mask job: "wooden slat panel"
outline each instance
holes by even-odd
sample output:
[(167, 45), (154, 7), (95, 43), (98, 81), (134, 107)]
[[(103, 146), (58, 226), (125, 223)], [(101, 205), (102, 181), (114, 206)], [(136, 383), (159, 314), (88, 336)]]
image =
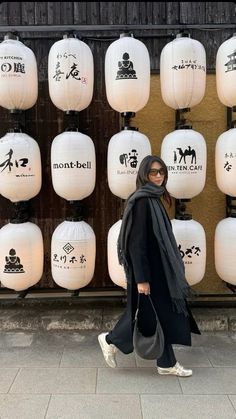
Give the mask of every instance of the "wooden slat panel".
[(48, 22), (49, 25), (55, 25), (63, 23), (62, 21), (61, 23), (61, 19), (63, 19), (61, 15), (61, 2), (47, 2), (47, 6)]
[(180, 7), (180, 24), (201, 24), (205, 23), (206, 17), (205, 8), (207, 3), (203, 2), (181, 2), (179, 3)]
[(5, 25), (9, 24), (9, 20), (8, 5), (10, 3), (6, 2), (1, 2), (0, 5), (0, 25)]
[(88, 25), (95, 24), (99, 24), (100, 20), (100, 6), (99, 2), (90, 2), (88, 3), (87, 4), (87, 23)]
[(166, 22), (166, 7), (167, 3), (163, 2), (154, 2), (153, 5), (153, 19), (152, 23), (155, 24), (165, 24)]
[(8, 7), (8, 17), (9, 15), (8, 24), (11, 25), (20, 25), (21, 23), (21, 9), (20, 2), (9, 2)]
[(87, 2), (74, 2), (74, 24), (78, 24), (78, 25), (87, 23)]
[(73, 2), (60, 2), (61, 12), (61, 24), (73, 25), (74, 21), (74, 17), (73, 15), (74, 11), (74, 7)]
[(127, 22), (127, 3), (125, 2), (100, 2), (100, 24), (114, 24), (119, 25), (126, 24)]
[(236, 6), (235, 2), (206, 2), (206, 16), (205, 23), (235, 23), (236, 21)]
[(47, 2), (35, 2), (35, 24), (38, 25), (43, 25), (48, 23), (48, 17)]
[(139, 24), (140, 22), (140, 3), (134, 2), (127, 2), (127, 24), (131, 25), (132, 24)]
[(175, 25), (173, 24), (178, 24), (180, 20), (179, 13), (180, 11), (179, 2), (167, 2), (166, 5), (166, 24)]
[(35, 22), (35, 16), (34, 3), (30, 2), (20, 2), (21, 8), (21, 24), (24, 25), (33, 25)]

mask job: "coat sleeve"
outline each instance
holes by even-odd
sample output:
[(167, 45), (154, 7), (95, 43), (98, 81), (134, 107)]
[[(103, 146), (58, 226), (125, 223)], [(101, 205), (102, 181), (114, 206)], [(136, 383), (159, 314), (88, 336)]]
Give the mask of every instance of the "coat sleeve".
[(135, 283), (151, 282), (151, 277), (149, 265), (148, 248), (148, 222), (151, 216), (149, 209), (148, 200), (145, 198), (140, 198), (136, 203), (133, 209), (133, 215), (131, 231), (130, 233), (128, 247), (134, 275)]

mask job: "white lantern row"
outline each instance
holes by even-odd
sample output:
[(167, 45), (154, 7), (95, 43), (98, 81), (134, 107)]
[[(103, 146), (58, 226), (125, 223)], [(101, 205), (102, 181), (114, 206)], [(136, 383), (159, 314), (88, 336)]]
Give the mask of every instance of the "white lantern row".
[(119, 264), (117, 250), (117, 243), (120, 230), (122, 222), (122, 220), (120, 220), (113, 224), (109, 230), (107, 238), (107, 251), (108, 269), (109, 275), (112, 281), (112, 282), (121, 287), (126, 289), (127, 287), (127, 282), (126, 277), (123, 266)]
[(95, 151), (94, 145), (90, 137), (79, 132), (67, 131), (56, 136), (52, 143), (51, 150), (51, 168), (53, 188), (58, 195), (67, 200), (81, 200), (88, 196), (93, 192), (95, 185), (96, 170)]
[(179, 109), (190, 108), (200, 103), (204, 97), (206, 81), (206, 54), (203, 45), (198, 41), (185, 36), (182, 34), (178, 34), (174, 40), (165, 45), (161, 53), (160, 60), (160, 78), (162, 98), (166, 105), (174, 109)]
[(10, 110), (26, 110), (34, 106), (37, 100), (38, 94), (38, 84), (37, 65), (35, 56), (31, 49), (30, 49), (17, 39), (11, 39), (12, 35), (6, 35), (3, 42), (0, 43), (0, 106)]
[(236, 285), (236, 257), (235, 259), (236, 251), (236, 218), (228, 217), (217, 224), (215, 232), (214, 245), (215, 263), (216, 271), (220, 278), (226, 282), (231, 284)]
[(173, 219), (171, 221), (173, 230), (180, 252), (182, 258), (185, 266), (185, 273), (187, 281), (191, 287), (192, 286), (200, 282), (203, 278), (205, 273), (206, 261), (206, 241), (205, 232), (201, 224), (194, 220), (181, 220)]
[(35, 140), (26, 134), (20, 132), (16, 133), (8, 133), (0, 139), (0, 194), (1, 194), (12, 202), (26, 201), (32, 198), (38, 194), (41, 188), (42, 181), (41, 166), (41, 158), (39, 146)]
[(95, 235), (92, 228), (85, 221), (64, 221), (56, 228), (52, 236), (51, 245), (51, 268), (54, 281), (60, 286), (70, 290), (75, 290), (86, 286), (91, 281), (94, 274), (96, 247)]
[(168, 169), (168, 179), (166, 187), (169, 193), (174, 197), (178, 199), (191, 199), (200, 193), (203, 189), (205, 185), (206, 175), (207, 153), (205, 140), (201, 134), (191, 129), (181, 129), (176, 130), (164, 137), (161, 147), (161, 157), (166, 164)]
[(107, 100), (112, 108), (118, 112), (122, 113), (127, 112), (136, 112), (143, 108), (148, 101), (150, 93), (150, 59), (148, 51), (145, 45), (140, 41), (129, 35), (122, 34), (120, 38), (112, 43), (107, 49), (105, 57), (105, 80)]
[(82, 41), (75, 38), (69, 38), (65, 35), (63, 39), (54, 43), (49, 51), (48, 66), (48, 77), (50, 98), (56, 107), (64, 111), (80, 111), (88, 107), (92, 99), (94, 79), (94, 69), (93, 56), (91, 51), (87, 44)]
[(107, 163), (108, 177), (108, 184), (110, 189), (113, 194), (125, 200), (136, 188), (136, 178), (139, 166), (144, 157), (151, 154), (151, 146), (149, 140), (145, 135), (134, 130), (123, 130), (112, 137), (109, 142), (108, 147)]
[(10, 223), (4, 226), (0, 230), (0, 282), (6, 287), (18, 291), (24, 290), (36, 284), (41, 278), (43, 271), (43, 240), (41, 231), (38, 226), (30, 222), (16, 224)]

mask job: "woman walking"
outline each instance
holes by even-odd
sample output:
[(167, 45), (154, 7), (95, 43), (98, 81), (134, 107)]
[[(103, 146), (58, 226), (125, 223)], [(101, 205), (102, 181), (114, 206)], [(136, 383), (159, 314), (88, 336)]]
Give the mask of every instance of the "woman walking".
[(146, 156), (142, 161), (138, 171), (136, 183), (136, 190), (127, 200), (118, 241), (118, 255), (119, 261), (124, 267), (127, 280), (127, 306), (125, 312), (113, 329), (109, 332), (101, 333), (98, 338), (105, 360), (110, 367), (116, 367), (116, 356), (117, 348), (125, 354), (133, 352), (133, 334), (134, 318), (137, 307), (138, 293), (140, 297), (139, 308), (139, 328), (145, 336), (154, 334), (155, 324), (150, 301), (146, 296), (150, 295), (158, 316), (164, 333), (165, 343), (163, 354), (157, 361), (157, 372), (162, 375), (175, 375), (183, 377), (192, 376), (192, 370), (185, 368), (176, 360), (172, 344), (179, 344), (191, 346), (191, 332), (201, 334), (187, 304), (186, 298), (191, 292), (185, 277), (183, 262), (173, 234), (170, 220), (161, 199), (171, 206), (171, 199), (166, 187), (168, 176), (167, 168), (163, 160), (157, 156)]

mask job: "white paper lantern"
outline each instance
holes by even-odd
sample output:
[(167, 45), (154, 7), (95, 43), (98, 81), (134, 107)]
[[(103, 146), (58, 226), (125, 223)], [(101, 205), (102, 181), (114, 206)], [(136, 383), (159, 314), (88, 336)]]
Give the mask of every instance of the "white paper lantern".
[(145, 45), (140, 41), (131, 36), (122, 34), (120, 39), (115, 41), (108, 47), (105, 58), (105, 80), (107, 100), (112, 108), (121, 113), (128, 112), (136, 112), (143, 108), (147, 104), (150, 93), (150, 59), (148, 51)]
[(10, 110), (25, 110), (33, 107), (37, 100), (38, 92), (38, 84), (37, 65), (35, 56), (32, 50), (27, 47), (18, 39), (9, 39), (10, 35), (6, 35), (3, 42), (0, 43), (0, 106), (1, 106)]
[(185, 36), (183, 34), (179, 34), (174, 40), (166, 44), (161, 53), (160, 60), (160, 74), (161, 92), (164, 103), (174, 109), (179, 109), (190, 108), (200, 103), (204, 97), (206, 81), (206, 54), (203, 45), (198, 41)]
[(187, 281), (190, 286), (194, 285), (200, 282), (203, 278), (205, 273), (206, 261), (206, 241), (205, 232), (201, 224), (193, 220), (181, 220), (173, 219), (171, 221), (174, 235), (176, 239), (180, 252), (182, 258), (185, 266), (185, 273)]
[(95, 256), (96, 250), (95, 235), (92, 228), (85, 221), (64, 221), (56, 228), (52, 236), (51, 247), (51, 259), (52, 275), (55, 282), (62, 287), (71, 290), (79, 289), (86, 286), (93, 278), (95, 266)]
[(167, 165), (168, 171), (168, 176), (167, 189), (172, 196), (178, 199), (191, 199), (200, 193), (203, 189), (205, 185), (206, 175), (207, 153), (205, 140), (201, 134), (191, 129), (179, 129), (181, 130), (176, 130), (166, 136), (163, 141), (161, 147), (161, 157)]
[(122, 222), (122, 220), (118, 220), (109, 230), (107, 240), (107, 249), (108, 267), (109, 275), (112, 281), (117, 285), (126, 289), (127, 287), (127, 282), (126, 277), (123, 266), (119, 264), (118, 256), (117, 251), (117, 243), (120, 230)]
[(236, 285), (236, 239), (236, 218), (230, 217), (222, 220), (217, 224), (215, 232), (214, 248), (215, 256), (215, 263), (216, 271), (220, 278), (226, 282), (231, 284)]
[(151, 154), (151, 146), (149, 140), (145, 135), (133, 130), (124, 130), (114, 135), (109, 142), (108, 147), (107, 163), (108, 173), (108, 184), (110, 189), (113, 194), (125, 200), (136, 188), (136, 178), (139, 166), (144, 157)]
[(225, 194), (232, 196), (236, 196), (236, 128), (232, 128), (220, 135), (216, 143), (215, 156), (215, 162), (216, 180), (218, 188)]
[(56, 107), (64, 111), (68, 111), (72, 110), (76, 111), (80, 111), (88, 107), (92, 99), (93, 94), (94, 74), (94, 69), (93, 56), (91, 51), (87, 44), (75, 38), (69, 38), (65, 35), (64, 39), (58, 41), (53, 44), (49, 52), (48, 63), (48, 77), (50, 98)]
[(93, 142), (90, 137), (79, 132), (67, 131), (60, 134), (53, 140), (51, 148), (51, 167), (53, 188), (58, 195), (67, 200), (81, 200), (88, 196), (93, 192), (95, 185), (96, 170), (95, 149)]
[(219, 99), (225, 106), (232, 107), (236, 106), (236, 33), (231, 38), (222, 43), (217, 52), (216, 59), (216, 82), (217, 92)]
[(41, 158), (39, 146), (35, 140), (26, 134), (19, 132), (17, 133), (8, 133), (0, 139), (0, 193), (13, 202), (24, 201), (31, 199), (38, 194), (41, 188), (42, 181), (41, 166)]
[(36, 225), (30, 222), (16, 224), (10, 223), (4, 226), (0, 230), (0, 280), (3, 286), (18, 291), (24, 290), (36, 284), (41, 279), (43, 272), (43, 257), (44, 255), (42, 234), (40, 228)]

